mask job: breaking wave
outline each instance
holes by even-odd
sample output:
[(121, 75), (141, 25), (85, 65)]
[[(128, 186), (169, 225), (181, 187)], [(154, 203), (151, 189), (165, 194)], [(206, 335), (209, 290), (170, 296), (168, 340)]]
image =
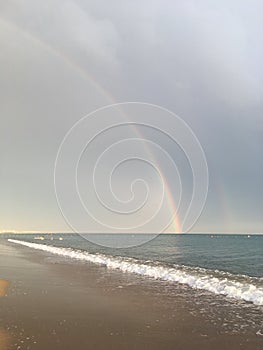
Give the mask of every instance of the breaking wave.
[(117, 257), (101, 254), (91, 254), (87, 252), (68, 248), (64, 248), (22, 241), (18, 240), (8, 239), (8, 241), (35, 249), (40, 250), (69, 258), (106, 266), (109, 269), (114, 269), (119, 270), (125, 273), (132, 273), (156, 279), (183, 284), (185, 284), (195, 289), (205, 290), (215, 294), (222, 295), (239, 300), (250, 302), (256, 305), (263, 305), (263, 287), (244, 281), (237, 281), (234, 275), (227, 273), (223, 273), (213, 276), (209, 270), (189, 267), (180, 267), (175, 265), (171, 267), (147, 261), (147, 263), (131, 258)]

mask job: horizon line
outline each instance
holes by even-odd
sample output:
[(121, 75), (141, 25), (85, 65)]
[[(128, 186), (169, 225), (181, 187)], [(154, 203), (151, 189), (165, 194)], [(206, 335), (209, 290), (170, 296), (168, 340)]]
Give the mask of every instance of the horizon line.
[(0, 231), (0, 235), (3, 234), (77, 234), (81, 235), (102, 234), (144, 234), (159, 235), (172, 234), (176, 235), (187, 234), (230, 234), (251, 235), (262, 235), (263, 233), (263, 232), (253, 232), (245, 231), (247, 232), (233, 231), (205, 231), (183, 232), (162, 232), (158, 233), (154, 232), (105, 232), (85, 232), (79, 233), (81, 232), (53, 231), (19, 231), (12, 230), (8, 231)]

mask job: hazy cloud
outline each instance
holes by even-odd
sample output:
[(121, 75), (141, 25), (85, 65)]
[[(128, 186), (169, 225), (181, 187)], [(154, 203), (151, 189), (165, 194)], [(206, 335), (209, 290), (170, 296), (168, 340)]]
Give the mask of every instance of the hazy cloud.
[(159, 104), (170, 109), (184, 118), (198, 136), (207, 156), (211, 177), (211, 183), (206, 208), (195, 230), (243, 230), (262, 231), (263, 189), (262, 185), (263, 171), (262, 153), (263, 147), (263, 76), (262, 69), (263, 53), (262, 42), (263, 27), (261, 15), (263, 8), (261, 1), (252, 0), (251, 2), (236, 0), (218, 2), (205, 0), (201, 1), (104, 1), (42, 1), (25, 0), (0, 3), (0, 38), (1, 140), (1, 229), (30, 229), (67, 230), (66, 226), (57, 208), (53, 188), (53, 167), (57, 148), (68, 129), (84, 115), (97, 108), (115, 101), (129, 101), (134, 100)]

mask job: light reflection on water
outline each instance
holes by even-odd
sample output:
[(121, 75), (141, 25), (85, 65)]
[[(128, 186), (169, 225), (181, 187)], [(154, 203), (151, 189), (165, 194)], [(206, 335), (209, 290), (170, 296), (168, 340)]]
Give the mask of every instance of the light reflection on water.
[[(0, 328), (0, 350), (6, 350), (8, 347), (8, 343), (9, 337), (7, 331), (2, 328)], [(0, 297), (2, 297), (6, 296), (7, 292), (10, 282), (6, 280), (2, 279), (0, 279)]]
[(0, 279), (0, 297), (2, 297), (6, 295), (8, 287), (9, 287), (10, 282), (6, 280), (2, 279)]

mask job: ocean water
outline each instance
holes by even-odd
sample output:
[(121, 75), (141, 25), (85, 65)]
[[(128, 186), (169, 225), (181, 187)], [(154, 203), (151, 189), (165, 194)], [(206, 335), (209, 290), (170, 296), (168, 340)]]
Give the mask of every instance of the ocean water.
[[(104, 248), (91, 243), (77, 234), (53, 235), (53, 241), (50, 235), (42, 235), (45, 239), (41, 241), (34, 239), (34, 235), (20, 235), (5, 236), (12, 244), (21, 244), (33, 249), (44, 251), (52, 255), (62, 257), (68, 261), (78, 261), (102, 265), (109, 269), (114, 269), (126, 274), (134, 274), (159, 281), (160, 285), (164, 282), (174, 285), (186, 286), (198, 291), (205, 291), (211, 296), (216, 295), (226, 298), (231, 302), (241, 302), (259, 307), (262, 312), (263, 302), (263, 235), (230, 235), (202, 234), (160, 235), (151, 241), (141, 246), (123, 249)], [(60, 235), (64, 240), (59, 240)]]

